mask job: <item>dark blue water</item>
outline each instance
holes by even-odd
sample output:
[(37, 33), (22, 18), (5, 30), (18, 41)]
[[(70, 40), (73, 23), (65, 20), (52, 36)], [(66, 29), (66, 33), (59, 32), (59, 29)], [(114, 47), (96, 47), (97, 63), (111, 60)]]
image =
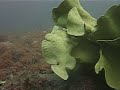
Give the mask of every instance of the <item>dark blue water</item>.
[[(57, 7), (62, 0), (56, 1), (54, 0), (53, 2), (52, 0), (48, 1), (47, 0), (45, 1), (41, 0), (43, 1), (0, 1), (0, 33), (7, 32), (11, 32), (28, 31), (44, 30), (51, 27), (52, 27), (53, 24), (51, 16), (51, 10), (52, 12), (53, 7)], [(111, 0), (113, 1), (108, 0), (104, 1), (106, 0), (97, 1), (93, 0), (81, 0), (81, 3), (84, 8), (91, 14), (96, 18), (99, 18), (99, 16), (103, 15), (106, 10), (107, 9), (112, 5), (120, 3), (120, 0)]]

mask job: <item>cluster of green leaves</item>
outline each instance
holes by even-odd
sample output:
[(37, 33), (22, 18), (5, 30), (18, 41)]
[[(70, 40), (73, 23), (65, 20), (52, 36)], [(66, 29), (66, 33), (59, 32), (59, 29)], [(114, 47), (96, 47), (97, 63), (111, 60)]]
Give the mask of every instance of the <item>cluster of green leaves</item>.
[(42, 44), (42, 48), (43, 56), (44, 56), (47, 63), (51, 64), (51, 68), (56, 74), (62, 78), (62, 79), (67, 80), (69, 76), (67, 72), (67, 69), (71, 70), (75, 67), (76, 63), (76, 60), (80, 60), (81, 63), (94, 63), (95, 65), (95, 72), (98, 74), (104, 68), (106, 81), (109, 86), (116, 89), (120, 89), (120, 77), (119, 79), (120, 73), (120, 23), (120, 5), (115, 5), (110, 8), (105, 14), (106, 15), (102, 16), (97, 20), (94, 18), (86, 11), (81, 7), (79, 0), (64, 0), (58, 7), (53, 9), (53, 19), (55, 23), (55, 25), (51, 33), (49, 33), (45, 36), (45, 40), (43, 40)]

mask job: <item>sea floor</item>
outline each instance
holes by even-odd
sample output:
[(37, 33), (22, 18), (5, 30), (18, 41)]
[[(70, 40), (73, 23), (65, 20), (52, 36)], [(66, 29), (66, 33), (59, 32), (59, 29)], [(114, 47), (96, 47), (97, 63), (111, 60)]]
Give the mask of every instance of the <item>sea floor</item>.
[(95, 73), (87, 71), (85, 68), (81, 71), (85, 73), (80, 74), (77, 74), (78, 79), (77, 77), (73, 75), (66, 81), (63, 80), (53, 73), (53, 72), (50, 67), (51, 66), (47, 64), (43, 57), (41, 53), (41, 42), (44, 38), (44, 35), (48, 32), (28, 32), (24, 33), (16, 34), (4, 35), (0, 35), (0, 81), (5, 81), (5, 82), (0, 84), (0, 90), (113, 90), (109, 88), (105, 82), (105, 81), (98, 77)]

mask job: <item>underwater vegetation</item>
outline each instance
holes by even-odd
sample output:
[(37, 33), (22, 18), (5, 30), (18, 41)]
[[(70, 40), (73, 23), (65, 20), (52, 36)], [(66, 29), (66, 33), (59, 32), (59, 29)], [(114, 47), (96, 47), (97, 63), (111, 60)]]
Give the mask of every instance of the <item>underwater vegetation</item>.
[[(55, 74), (53, 72), (51, 69), (49, 64), (47, 64), (42, 55), (41, 48), (41, 43), (44, 38), (44, 37), (48, 32), (37, 32), (36, 31), (34, 32), (19, 33), (15, 34), (14, 33), (7, 36), (5, 36), (4, 40), (2, 34), (2, 40), (0, 43), (0, 90), (113, 90), (106, 85), (105, 81), (97, 76), (94, 71), (89, 71), (86, 65), (81, 64), (80, 66), (80, 70), (73, 70), (73, 72), (70, 71), (71, 73), (76, 72), (77, 77), (78, 76), (80, 75), (80, 77), (75, 79), (74, 75), (67, 80), (66, 81), (60, 78)], [(82, 65), (82, 69), (81, 67)]]
[(99, 74), (99, 72), (104, 70), (105, 71), (101, 73), (104, 74), (106, 82), (110, 87), (115, 89), (116, 90), (120, 90), (120, 69), (119, 71), (120, 65), (120, 5), (115, 5), (108, 9), (104, 15), (102, 16), (97, 20), (93, 17), (86, 11), (84, 10), (80, 4), (79, 0), (64, 0), (58, 7), (53, 9), (53, 19), (55, 23), (55, 25), (51, 33), (46, 34), (45, 38), (46, 39), (42, 41), (42, 53), (47, 63), (51, 64), (51, 69), (60, 77), (65, 80), (69, 79), (69, 74), (70, 70), (74, 70), (74, 68), (77, 64), (78, 62), (81, 64), (90, 64), (96, 73), (97, 74)]

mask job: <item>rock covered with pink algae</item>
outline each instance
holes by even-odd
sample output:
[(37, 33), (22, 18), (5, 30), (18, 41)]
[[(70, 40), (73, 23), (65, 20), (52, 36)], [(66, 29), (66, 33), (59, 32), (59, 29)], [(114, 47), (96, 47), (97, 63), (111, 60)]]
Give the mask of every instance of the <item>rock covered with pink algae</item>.
[(46, 32), (28, 32), (30, 33), (25, 33), (16, 35), (12, 35), (8, 36), (8, 40), (6, 41), (2, 40), (2, 42), (0, 42), (0, 81), (6, 81), (5, 84), (4, 84), (0, 86), (0, 90), (110, 90), (108, 87), (104, 88), (98, 89), (96, 82), (98, 82), (95, 75), (85, 74), (79, 76), (81, 77), (76, 80), (73, 78), (68, 79), (70, 80), (65, 81), (60, 78), (52, 72), (50, 67), (43, 58), (41, 52), (41, 42), (43, 39)]

